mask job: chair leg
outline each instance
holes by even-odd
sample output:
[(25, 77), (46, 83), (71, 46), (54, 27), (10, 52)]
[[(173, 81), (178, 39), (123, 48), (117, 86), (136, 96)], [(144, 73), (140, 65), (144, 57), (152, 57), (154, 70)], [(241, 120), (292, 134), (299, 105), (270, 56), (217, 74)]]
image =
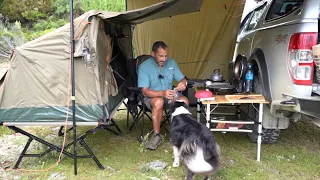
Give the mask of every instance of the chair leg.
[[(144, 114), (143, 113), (144, 110), (141, 107), (138, 111), (138, 113), (133, 113), (132, 111), (128, 110), (127, 111), (127, 132), (131, 132), (134, 127), (135, 129), (137, 134), (137, 138), (140, 144), (141, 143), (143, 142), (143, 126), (144, 122), (142, 120), (142, 128), (139, 128), (139, 121), (140, 123), (142, 118), (143, 120), (144, 116), (140, 113)], [(131, 114), (133, 121), (133, 122), (130, 126), (129, 123), (130, 119), (129, 114)]]
[(169, 131), (165, 126), (165, 125), (168, 121), (169, 126), (170, 124), (170, 114), (168, 113), (166, 113), (161, 123), (161, 127), (163, 127), (168, 133)]
[[(105, 117), (102, 118), (103, 125), (100, 127), (103, 129), (111, 132), (116, 135), (121, 136), (123, 135), (123, 133), (119, 126), (117, 124), (112, 118), (110, 120), (108, 117), (108, 119)], [(111, 126), (115, 126), (115, 127), (117, 131), (113, 130), (114, 129), (108, 128)]]
[(127, 126), (125, 127), (127, 127), (127, 131), (128, 133), (129, 123), (129, 110), (127, 108), (127, 124), (126, 122)]
[(147, 111), (145, 111), (144, 114), (148, 117), (151, 122), (152, 120), (152, 119), (147, 113)]
[(139, 118), (141, 114), (142, 110), (141, 110), (137, 113), (139, 114), (132, 114), (130, 111), (131, 116), (132, 115), (134, 123), (133, 121), (133, 123), (129, 129), (128, 132), (130, 132), (135, 125), (136, 127), (139, 120)]
[[(140, 118), (139, 116), (139, 120), (141, 117), (142, 121), (141, 136), (140, 136), (141, 138), (140, 143), (141, 143), (146, 139), (144, 139), (147, 134), (152, 132), (153, 130), (151, 130), (151, 131), (147, 133), (146, 131), (145, 133), (145, 117), (146, 115), (151, 122), (152, 122), (152, 118), (149, 116), (148, 112), (149, 112), (144, 105), (140, 108), (142, 108), (142, 114)], [(153, 129), (153, 127), (151, 128)]]
[(119, 124), (116, 124), (114, 120), (111, 118), (111, 121), (114, 126), (115, 126), (119, 133), (119, 135), (122, 135), (122, 131), (118, 125)]
[(126, 108), (122, 109), (118, 108), (117, 111), (126, 110), (127, 109), (127, 105), (124, 100), (123, 103), (124, 104)]
[[(142, 106), (142, 115), (141, 116), (142, 120), (142, 124), (141, 133), (138, 137), (138, 141), (141, 143), (145, 142), (144, 141), (144, 122), (145, 124), (144, 120), (144, 116), (146, 113), (144, 106)], [(138, 130), (137, 131), (138, 133)]]
[[(140, 110), (138, 114), (132, 114), (128, 109), (127, 112), (127, 129), (129, 133), (132, 129), (134, 127), (136, 128), (136, 132), (138, 137), (138, 140), (141, 144), (144, 140), (145, 132), (145, 117), (146, 115), (151, 122), (153, 121), (151, 117), (148, 113), (151, 110), (147, 110), (145, 106), (143, 104), (141, 107), (140, 105)], [(161, 127), (163, 127), (168, 133), (169, 131), (164, 125), (167, 123), (171, 124), (170, 123), (170, 114), (166, 111), (165, 110), (165, 115), (162, 120), (160, 128)], [(132, 115), (134, 123), (129, 127), (129, 113)], [(139, 121), (141, 124), (140, 128), (138, 127)]]

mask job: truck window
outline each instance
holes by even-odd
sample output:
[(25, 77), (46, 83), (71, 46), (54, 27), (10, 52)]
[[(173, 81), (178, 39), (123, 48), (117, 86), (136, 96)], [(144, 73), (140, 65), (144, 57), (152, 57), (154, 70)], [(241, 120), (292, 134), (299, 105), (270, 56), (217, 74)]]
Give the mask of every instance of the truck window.
[(259, 21), (262, 14), (263, 14), (264, 10), (266, 4), (265, 4), (261, 6), (255, 10), (248, 26), (247, 31), (253, 30), (257, 25)]
[(267, 20), (275, 19), (283, 17), (292, 12), (296, 9), (300, 7), (303, 3), (304, 0), (274, 0), (267, 14), (266, 19)]
[(239, 32), (239, 34), (243, 33), (247, 27), (251, 19), (251, 17), (253, 13), (253, 11), (252, 11), (248, 13), (242, 21), (240, 25)]

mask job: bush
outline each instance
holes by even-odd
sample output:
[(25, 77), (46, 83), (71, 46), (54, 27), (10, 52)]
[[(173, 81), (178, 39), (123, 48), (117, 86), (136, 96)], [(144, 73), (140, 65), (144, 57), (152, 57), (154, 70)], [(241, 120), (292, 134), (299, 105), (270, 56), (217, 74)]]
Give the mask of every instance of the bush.
[(10, 24), (10, 23), (6, 25), (4, 24), (0, 21), (0, 57), (5, 58), (9, 58), (11, 54), (15, 47), (21, 45), (25, 43), (25, 39), (24, 35), (22, 31), (21, 24), (20, 22), (16, 22), (12, 24)]
[(3, 0), (3, 1), (1, 5), (2, 7), (1, 12), (2, 12), (4, 16), (8, 17), (11, 21), (20, 21), (25, 23), (32, 22), (36, 21), (36, 20), (44, 18), (48, 16), (52, 9), (52, 0), (22, 0), (24, 1), (18, 0)]
[[(68, 23), (69, 23), (70, 15), (70, 2), (66, 0), (0, 0), (0, 8), (2, 7), (1, 11), (5, 17), (3, 19), (9, 19), (11, 22), (18, 21), (22, 23), (22, 28), (19, 22), (20, 30), (20, 34), (16, 40), (23, 39), (21, 43), (17, 43), (13, 42), (13, 46), (20, 45), (22, 42), (29, 41), (39, 37), (60, 27)], [(74, 18), (75, 18), (88, 11), (93, 9), (97, 10), (112, 11), (116, 12), (125, 10), (125, 0), (74, 0)], [(6, 46), (4, 52), (7, 57), (7, 52), (11, 52), (11, 48), (13, 47), (9, 45), (10, 49)], [(7, 28), (6, 32), (10, 34), (10, 38), (13, 38), (12, 34), (9, 33), (11, 31)], [(2, 43), (5, 39), (0, 38)], [(3, 34), (3, 30), (0, 30)], [(5, 37), (9, 37), (8, 35)]]
[(95, 9), (97, 10), (101, 10), (117, 12), (125, 11), (125, 0), (95, 0), (97, 1), (89, 0), (81, 0), (81, 4), (82, 4), (84, 10), (87, 11)]

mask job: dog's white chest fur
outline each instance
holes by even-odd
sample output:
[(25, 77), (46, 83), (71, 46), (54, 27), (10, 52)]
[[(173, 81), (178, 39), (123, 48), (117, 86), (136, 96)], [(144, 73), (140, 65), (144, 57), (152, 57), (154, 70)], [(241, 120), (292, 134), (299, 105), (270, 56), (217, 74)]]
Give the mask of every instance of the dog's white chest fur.
[(172, 118), (178, 115), (185, 114), (192, 114), (184, 107), (180, 107), (176, 108), (176, 109), (171, 115)]
[(213, 170), (213, 168), (209, 163), (204, 160), (203, 151), (202, 149), (198, 147), (195, 155), (187, 161), (185, 161), (185, 163), (190, 170), (195, 173), (202, 173), (209, 172)]

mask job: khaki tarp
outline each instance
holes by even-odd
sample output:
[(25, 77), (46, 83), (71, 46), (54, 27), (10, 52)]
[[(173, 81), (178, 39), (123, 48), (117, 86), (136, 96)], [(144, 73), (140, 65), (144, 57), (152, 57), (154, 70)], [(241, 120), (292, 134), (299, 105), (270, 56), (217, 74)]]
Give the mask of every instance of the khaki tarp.
[[(105, 114), (108, 119), (123, 100), (123, 90), (125, 86), (125, 80), (119, 85), (120, 80), (116, 81), (114, 71), (111, 66), (112, 63), (118, 63), (121, 59), (114, 60), (112, 53), (117, 44), (122, 51), (124, 63), (126, 65), (126, 59), (132, 59), (132, 45), (131, 26), (146, 21), (178, 14), (199, 11), (202, 0), (169, 0), (169, 1), (152, 5), (152, 6), (132, 11), (122, 12), (104, 12), (93, 10), (82, 15), (74, 20), (75, 50), (75, 83), (76, 117), (76, 121), (98, 121)], [(0, 88), (0, 122), (33, 122), (64, 121), (68, 111), (67, 104), (71, 102), (70, 95), (70, 72), (71, 68), (70, 51), (70, 24), (66, 25), (50, 33), (16, 48), (11, 59), (11, 65)], [(87, 45), (91, 52), (91, 57), (96, 65), (92, 68), (86, 68), (83, 59), (83, 45)], [(89, 43), (82, 43), (86, 38)], [(71, 109), (69, 109), (69, 118), (71, 113)]]
[[(228, 64), (232, 59), (238, 31), (242, 12), (244, 7), (243, 1), (235, 0), (204, 0), (201, 7), (200, 12), (196, 13), (186, 14), (147, 22), (136, 26), (134, 32), (134, 44), (136, 52), (136, 56), (144, 54), (150, 54), (152, 45), (155, 41), (162, 40), (169, 46), (169, 56), (176, 60), (183, 73), (189, 78), (210, 78), (214, 69), (219, 68), (225, 77), (228, 75)], [(129, 10), (143, 7), (155, 3), (160, 2), (160, 0), (127, 0)]]
[[(68, 88), (70, 88), (70, 74), (71, 66), (70, 55), (69, 24), (48, 34), (28, 43), (16, 48), (11, 59), (11, 66), (5, 79), (3, 86), (1, 86), (0, 99), (1, 107), (0, 112), (2, 121), (47, 121), (64, 120), (66, 116), (68, 100), (70, 102), (70, 94), (68, 94)], [(84, 121), (97, 121), (103, 114), (102, 106), (108, 103), (108, 95), (111, 91), (101, 91), (101, 89), (111, 89), (111, 81), (114, 77), (110, 75), (105, 62), (107, 56), (111, 56), (111, 41), (107, 41), (107, 39), (103, 29), (99, 28), (102, 19), (93, 15), (89, 25), (87, 18), (92, 14), (88, 13), (75, 20), (75, 46), (76, 48), (75, 67), (77, 119)], [(81, 42), (84, 37), (88, 37), (91, 48), (95, 49), (94, 58), (93, 59), (96, 66), (93, 68), (86, 68), (82, 59)], [(103, 34), (103, 40), (96, 38)], [(108, 87), (105, 81), (109, 81), (110, 85)], [(109, 80), (102, 77), (109, 76)], [(114, 95), (119, 92), (113, 92)]]

